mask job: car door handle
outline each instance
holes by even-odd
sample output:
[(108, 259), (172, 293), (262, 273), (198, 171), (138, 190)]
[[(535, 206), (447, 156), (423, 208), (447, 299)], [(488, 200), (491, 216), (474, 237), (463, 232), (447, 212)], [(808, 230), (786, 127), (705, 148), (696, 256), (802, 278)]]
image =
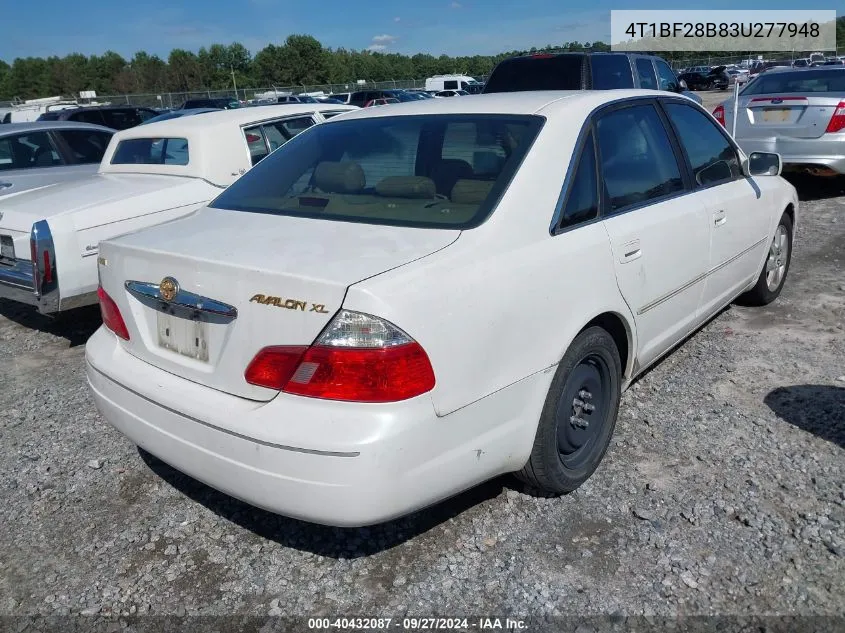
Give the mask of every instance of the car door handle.
[(642, 253), (639, 239), (635, 239), (622, 245), (620, 257), (620, 263), (627, 263), (635, 260), (641, 257)]
[(714, 212), (713, 216), (714, 220), (714, 225), (718, 227), (723, 225), (727, 222), (726, 212), (723, 210), (719, 210)]

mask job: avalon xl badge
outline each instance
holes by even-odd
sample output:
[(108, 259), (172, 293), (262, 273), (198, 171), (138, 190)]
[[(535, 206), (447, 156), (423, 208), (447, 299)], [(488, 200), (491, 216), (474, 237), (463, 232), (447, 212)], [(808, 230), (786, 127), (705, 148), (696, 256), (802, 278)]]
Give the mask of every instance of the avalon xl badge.
[(159, 295), (161, 299), (167, 302), (173, 302), (179, 291), (179, 284), (173, 277), (166, 277), (159, 283)]

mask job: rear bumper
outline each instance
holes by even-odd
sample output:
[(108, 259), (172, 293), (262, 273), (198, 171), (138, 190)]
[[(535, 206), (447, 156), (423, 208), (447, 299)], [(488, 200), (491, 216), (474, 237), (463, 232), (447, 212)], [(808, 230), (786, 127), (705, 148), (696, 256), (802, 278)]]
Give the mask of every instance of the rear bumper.
[(254, 402), (226, 394), (169, 374), (131, 356), (113, 334), (101, 327), (88, 342), (86, 352), (88, 380), (96, 405), (106, 420), (136, 444), (177, 469), (225, 493), (270, 511), (317, 523), (340, 526), (359, 526), (383, 522), (429, 505), (502, 473), (519, 469), (526, 461), (551, 373), (542, 372), (448, 416), (437, 418), (429, 395), (391, 404), (357, 404), (326, 401), (281, 394), (269, 402)]
[(798, 139), (785, 137), (741, 138), (737, 139), (743, 150), (748, 154), (756, 151), (777, 153), (781, 155), (784, 166), (798, 166), (803, 165), (824, 167), (840, 174), (845, 174), (845, 139), (838, 135), (826, 135), (816, 139)]
[(0, 298), (5, 298), (17, 302), (35, 306), (39, 305), (39, 298), (36, 293), (31, 262), (27, 260), (16, 259), (13, 263), (8, 264), (0, 260)]

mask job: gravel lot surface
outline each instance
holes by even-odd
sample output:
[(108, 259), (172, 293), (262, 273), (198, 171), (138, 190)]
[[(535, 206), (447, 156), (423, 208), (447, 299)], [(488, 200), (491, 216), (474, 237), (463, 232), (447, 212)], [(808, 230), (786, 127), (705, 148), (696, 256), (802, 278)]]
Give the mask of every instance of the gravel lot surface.
[(256, 510), (190, 479), (134, 447), (98, 416), (84, 380), (84, 342), (99, 324), (96, 311), (82, 311), (58, 324), (0, 301), (0, 526), (0, 615), (104, 614), (384, 615), (481, 614), (845, 614), (845, 197), (828, 184), (799, 182), (803, 200), (792, 265), (782, 298), (764, 309), (731, 306), (638, 381), (624, 396), (616, 435), (602, 467), (586, 485), (566, 498), (531, 497), (512, 477), (503, 477), (407, 519), (366, 529), (344, 530), (310, 525)]

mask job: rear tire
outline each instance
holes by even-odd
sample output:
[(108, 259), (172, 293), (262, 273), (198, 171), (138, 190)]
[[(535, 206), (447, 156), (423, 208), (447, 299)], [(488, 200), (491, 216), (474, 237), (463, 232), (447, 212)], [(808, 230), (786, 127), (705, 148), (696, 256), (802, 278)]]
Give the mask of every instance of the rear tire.
[(579, 334), (572, 343), (557, 368), (542, 411), (532, 451), (527, 464), (515, 475), (537, 490), (557, 495), (573, 491), (586, 481), (594, 472), (603, 458), (611, 440), (617, 417), (621, 392), (622, 369), (618, 350), (611, 334), (599, 327), (590, 327)]
[(793, 236), (793, 226), (790, 218), (785, 212), (781, 217), (772, 240), (769, 246), (769, 250), (761, 272), (755, 285), (751, 290), (740, 296), (738, 302), (744, 305), (755, 306), (767, 305), (777, 299), (780, 294), (787, 277), (791, 261)]

